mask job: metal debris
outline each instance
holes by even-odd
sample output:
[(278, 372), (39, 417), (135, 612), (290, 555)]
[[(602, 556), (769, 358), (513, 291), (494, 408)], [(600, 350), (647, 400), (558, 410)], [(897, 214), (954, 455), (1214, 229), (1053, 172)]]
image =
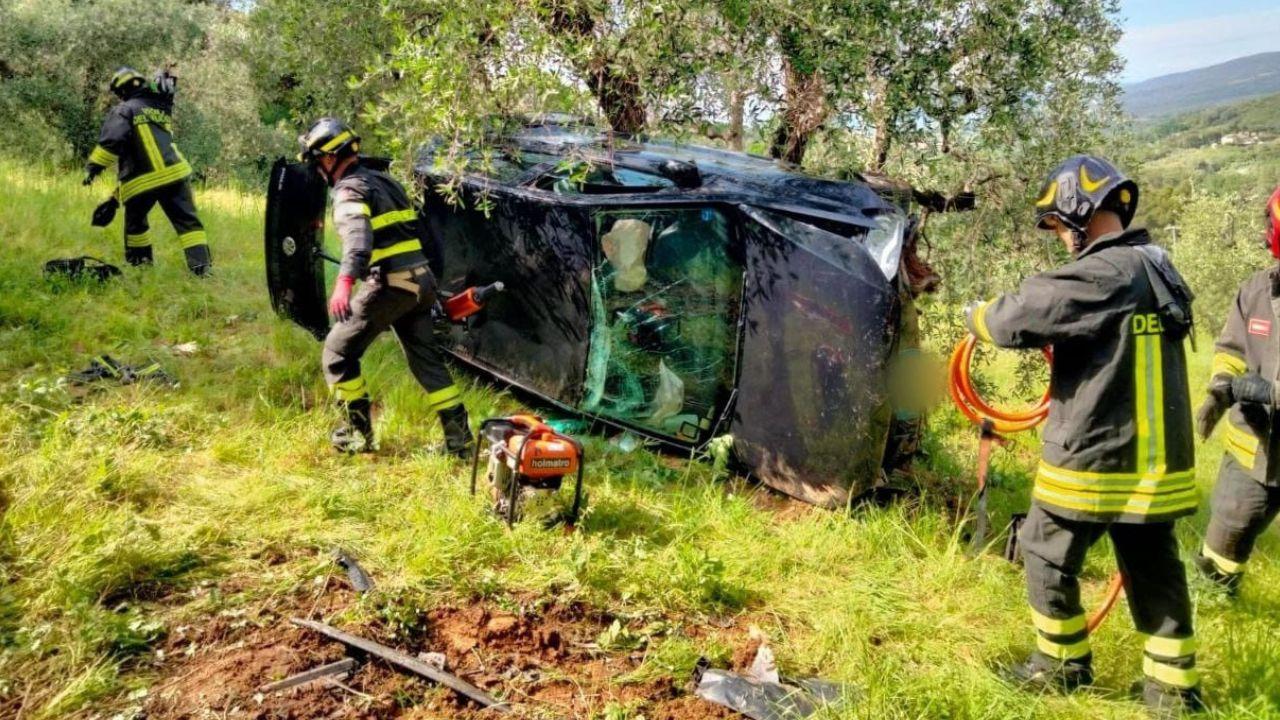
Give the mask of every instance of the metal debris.
[(343, 659), (301, 672), (281, 680), (263, 686), (258, 690), (263, 693), (275, 692), (320, 680), (341, 678), (349, 675), (360, 665), (356, 659), (348, 657)]
[(323, 623), (294, 617), (291, 622), (297, 626), (309, 629), (347, 646), (349, 650), (381, 659), (399, 670), (418, 675), (448, 688), (488, 709), (504, 713), (511, 712), (508, 705), (458, 677), (392, 648), (345, 632)]
[(332, 554), (334, 561), (346, 571), (349, 580), (354, 589), (361, 593), (367, 592), (375, 587), (373, 580), (351, 555), (341, 548), (335, 548)]
[(744, 674), (711, 668), (705, 658), (699, 661), (694, 673), (695, 693), (699, 698), (727, 708), (754, 720), (791, 720), (810, 716), (823, 706), (839, 702), (847, 690), (841, 684), (819, 679), (792, 679), (779, 675), (773, 653), (767, 644), (761, 644), (750, 669)]

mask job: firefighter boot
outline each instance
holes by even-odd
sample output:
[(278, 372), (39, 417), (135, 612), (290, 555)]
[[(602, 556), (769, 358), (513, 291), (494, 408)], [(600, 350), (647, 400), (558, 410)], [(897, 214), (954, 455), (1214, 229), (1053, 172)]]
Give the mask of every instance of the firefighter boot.
[(1224, 591), (1228, 597), (1234, 598), (1238, 593), (1242, 577), (1242, 573), (1225, 573), (1221, 571), (1213, 560), (1202, 553), (1198, 553), (1193, 559), (1195, 565), (1202, 576)]
[(1083, 686), (1092, 685), (1091, 656), (1065, 662), (1056, 660), (1039, 652), (1034, 652), (1028, 660), (1007, 670), (1007, 675), (1014, 683), (1025, 688), (1041, 692), (1047, 690), (1070, 692)]
[(474, 440), (469, 425), (468, 414), (464, 406), (458, 405), (454, 407), (439, 411), (438, 415), (442, 426), (445, 442), (440, 450), (444, 453), (462, 459), (466, 460), (471, 458)]
[(152, 248), (150, 245), (135, 247), (125, 246), (125, 260), (132, 266), (153, 265), (153, 257)]
[(1142, 684), (1142, 699), (1150, 716), (1159, 720), (1174, 720), (1188, 713), (1203, 712), (1205, 709), (1199, 687), (1179, 688), (1167, 685), (1155, 680), (1149, 679)]
[(371, 452), (375, 449), (371, 417), (371, 401), (366, 397), (340, 404), (346, 416), (346, 422), (331, 433), (331, 443), (335, 450), (345, 453)]

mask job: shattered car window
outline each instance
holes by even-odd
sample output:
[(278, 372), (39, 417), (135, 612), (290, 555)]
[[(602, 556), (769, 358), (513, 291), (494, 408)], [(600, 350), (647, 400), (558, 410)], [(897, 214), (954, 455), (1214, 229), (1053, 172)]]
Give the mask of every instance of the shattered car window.
[(715, 421), (716, 411), (733, 385), (744, 264), (732, 248), (730, 222), (722, 212), (709, 208), (598, 212), (596, 219), (600, 253), (592, 274), (593, 320), (583, 410), (616, 417), (665, 435), (697, 440)]
[(676, 187), (672, 180), (657, 175), (636, 170), (600, 164), (577, 161), (563, 163), (537, 181), (536, 186), (540, 189), (551, 190), (559, 194), (607, 194), (633, 192), (649, 192)]

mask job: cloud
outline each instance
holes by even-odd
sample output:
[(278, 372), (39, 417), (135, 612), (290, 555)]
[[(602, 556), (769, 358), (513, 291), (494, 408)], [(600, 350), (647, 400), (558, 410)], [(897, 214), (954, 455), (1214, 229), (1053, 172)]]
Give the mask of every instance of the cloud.
[(1119, 52), (1128, 60), (1123, 79), (1129, 83), (1161, 75), (1194, 69), (1257, 53), (1280, 50), (1280, 8), (1253, 12), (1233, 14), (1127, 29), (1119, 45)]

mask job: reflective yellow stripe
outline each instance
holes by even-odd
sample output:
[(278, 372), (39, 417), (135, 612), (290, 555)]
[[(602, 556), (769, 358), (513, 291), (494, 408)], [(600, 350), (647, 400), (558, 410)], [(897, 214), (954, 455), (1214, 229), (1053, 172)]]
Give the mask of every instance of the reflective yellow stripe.
[(1194, 470), (1159, 473), (1101, 473), (1069, 470), (1053, 466), (1042, 460), (1038, 469), (1038, 477), (1042, 477), (1050, 481), (1052, 485), (1062, 487), (1064, 491), (1092, 493), (1102, 490), (1115, 491), (1119, 490), (1150, 494), (1156, 494), (1194, 486)]
[(405, 223), (414, 221), (418, 218), (416, 213), (412, 208), (408, 209), (387, 212), (371, 218), (370, 223), (373, 230), (376, 231), (394, 224)]
[(973, 312), (972, 317), (972, 322), (978, 338), (986, 342), (993, 343), (993, 340), (986, 322), (985, 316), (989, 307), (994, 301), (982, 302)]
[(161, 170), (166, 166), (161, 152), (155, 139), (154, 133), (151, 124), (145, 124), (138, 125), (136, 131), (142, 143), (152, 170), (157, 171)]
[(1062, 644), (1056, 643), (1042, 636), (1037, 636), (1037, 647), (1042, 653), (1058, 660), (1072, 660), (1086, 656), (1091, 652), (1090, 643), (1088, 638), (1069, 644)]
[(427, 400), (433, 411), (439, 411), (446, 410), (461, 404), (461, 393), (455, 384), (437, 391), (431, 392), (427, 395)]
[(1157, 334), (1140, 334), (1135, 336), (1135, 407), (1137, 431), (1136, 439), (1137, 451), (1137, 467), (1151, 474), (1163, 474), (1165, 467), (1165, 437), (1163, 395), (1163, 375), (1161, 345), (1161, 336)]
[(203, 230), (195, 230), (179, 235), (178, 239), (181, 245), (185, 250), (195, 246), (207, 244), (206, 232)]
[(420, 241), (416, 239), (412, 239), (397, 243), (386, 248), (374, 249), (371, 254), (370, 264), (375, 264), (390, 257), (401, 254), (423, 250)]
[(365, 381), (362, 376), (353, 379), (333, 384), (330, 389), (334, 397), (341, 401), (351, 401), (363, 398), (367, 395)]
[(1197, 644), (1194, 637), (1182, 638), (1168, 638), (1148, 635), (1143, 649), (1149, 654), (1166, 658), (1178, 658), (1196, 654)]
[(1230, 575), (1240, 574), (1243, 569), (1243, 563), (1231, 560), (1212, 550), (1206, 543), (1201, 547), (1201, 554), (1212, 561), (1219, 571), (1225, 574)]
[(1254, 436), (1248, 431), (1228, 422), (1225, 437), (1225, 445), (1227, 450), (1243, 468), (1253, 470), (1259, 443), (1258, 438)]
[(1032, 495), (1039, 501), (1066, 509), (1089, 512), (1144, 515), (1166, 513), (1195, 508), (1198, 504), (1198, 494), (1194, 479), (1194, 470), (1160, 474), (1156, 473), (1096, 473), (1066, 470), (1041, 461)]
[(96, 145), (90, 153), (88, 160), (91, 163), (107, 167), (117, 162), (118, 156), (102, 147), (101, 145)]
[(1157, 661), (1149, 657), (1145, 657), (1143, 665), (1144, 674), (1167, 685), (1179, 688), (1193, 688), (1198, 686), (1200, 681), (1198, 672), (1195, 668), (1187, 669), (1177, 668)]
[(1084, 614), (1066, 619), (1057, 619), (1041, 614), (1032, 607), (1031, 612), (1034, 626), (1041, 632), (1053, 635), (1073, 635), (1086, 630), (1086, 620)]
[(126, 247), (136, 248), (141, 247), (147, 247), (151, 245), (149, 231), (139, 234), (126, 234), (125, 239)]
[(1243, 360), (1224, 352), (1218, 351), (1213, 357), (1211, 375), (1225, 374), (1234, 376), (1246, 374), (1247, 366)]
[(142, 193), (182, 180), (191, 174), (191, 167), (183, 160), (160, 171), (148, 173), (130, 180), (122, 185), (120, 189), (120, 199), (124, 201)]
[(352, 133), (349, 131), (344, 131), (320, 148), (321, 152), (330, 152), (340, 146), (344, 142), (352, 138)]

